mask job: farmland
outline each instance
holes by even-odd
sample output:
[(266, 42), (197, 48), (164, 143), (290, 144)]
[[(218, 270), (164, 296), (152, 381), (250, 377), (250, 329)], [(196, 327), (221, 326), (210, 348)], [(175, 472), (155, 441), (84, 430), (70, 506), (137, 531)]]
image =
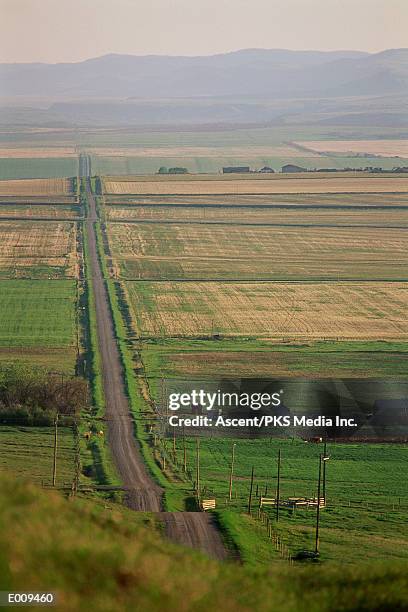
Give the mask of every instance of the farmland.
[(156, 340), (154, 344), (146, 343), (143, 347), (141, 354), (150, 383), (154, 387), (160, 378), (188, 380), (203, 380), (221, 377), (229, 378), (232, 372), (237, 378), (258, 377), (283, 377), (356, 378), (377, 377), (405, 378), (408, 365), (408, 344), (401, 342), (388, 343), (380, 342), (338, 341), (294, 342), (274, 343), (268, 340), (252, 340), (236, 338), (228, 338), (215, 343), (208, 340), (181, 339), (171, 339)]
[(75, 176), (77, 173), (77, 158), (73, 156), (55, 157), (45, 157), (49, 152), (45, 151), (45, 155), (40, 152), (40, 156), (29, 157), (25, 154), (31, 151), (17, 151), (16, 156), (10, 156), (10, 152), (5, 151), (0, 149), (0, 180), (9, 179), (29, 179), (44, 178), (42, 179)]
[[(108, 267), (127, 317), (128, 343), (132, 347), (139, 379), (144, 377), (156, 406), (162, 403), (163, 383), (168, 389), (233, 378), (310, 378), (404, 379), (408, 361), (407, 303), (407, 184), (401, 176), (316, 176), (236, 178), (232, 177), (137, 177), (105, 179), (104, 214)], [(400, 487), (396, 474), (403, 469), (403, 445), (336, 444), (330, 451), (328, 505), (321, 517), (321, 560), (327, 563), (345, 562), (355, 565), (364, 560), (406, 558), (404, 526), (408, 501), (407, 487)], [(216, 499), (221, 524), (225, 524), (248, 561), (270, 558), (256, 542), (257, 530), (243, 515), (247, 507), (251, 467), (255, 466), (254, 506), (258, 506), (257, 491), (268, 491), (273, 498), (276, 485), (276, 457), (278, 446), (283, 451), (282, 496), (316, 496), (319, 447), (296, 440), (266, 438), (250, 439), (231, 433), (201, 437), (200, 467), (202, 496)], [(313, 548), (315, 512), (282, 509), (279, 524), (272, 525), (292, 553)], [(182, 441), (177, 438), (175, 459), (168, 441), (158, 452), (152, 443), (154, 457), (162, 465), (160, 452), (166, 454), (171, 478), (181, 473)], [(187, 438), (186, 447), (189, 475), (193, 481), (196, 473), (196, 439)], [(227, 504), (232, 442), (237, 443), (232, 502)], [(169, 426), (165, 434), (171, 439), (174, 431)]]
[[(399, 211), (391, 208), (387, 210), (380, 208), (370, 207), (369, 211), (354, 208), (350, 205), (350, 210), (344, 215), (344, 209), (336, 210), (314, 207), (295, 207), (291, 209), (276, 206), (272, 208), (261, 209), (257, 206), (242, 206), (238, 207), (218, 206), (178, 206), (142, 205), (109, 205), (104, 208), (107, 221), (125, 222), (168, 221), (179, 223), (194, 223), (253, 224), (266, 226), (273, 225), (283, 226), (287, 225), (308, 226), (332, 226), (339, 227), (360, 226), (365, 227), (370, 226), (408, 228), (408, 213), (404, 210)], [(31, 208), (33, 215), (36, 209)], [(0, 207), (0, 215), (4, 208)]]
[(230, 194), (234, 195), (245, 194), (268, 194), (327, 193), (389, 193), (408, 193), (408, 178), (399, 176), (390, 176), (386, 178), (382, 176), (364, 177), (349, 175), (344, 176), (327, 176), (323, 174), (305, 177), (302, 173), (295, 178), (288, 178), (281, 175), (271, 175), (267, 179), (258, 174), (256, 179), (244, 178), (244, 174), (240, 179), (224, 179), (209, 177), (207, 181), (197, 177), (193, 180), (186, 180), (178, 177), (174, 180), (121, 180), (105, 179), (105, 190), (111, 194), (181, 195)]
[(0, 201), (0, 219), (57, 219), (62, 220), (67, 219), (80, 218), (82, 215), (81, 206), (74, 204), (68, 206), (61, 204), (54, 205), (30, 204), (23, 204), (25, 203), (11, 205), (2, 203)]
[(76, 334), (76, 283), (72, 280), (49, 281), (45, 280), (0, 280), (0, 361), (7, 363), (20, 362), (73, 373), (77, 359)]
[(163, 224), (155, 223), (133, 224), (115, 223), (110, 226), (109, 233), (112, 254), (120, 275), (125, 278), (192, 279), (317, 280), (363, 279), (368, 280), (390, 279), (405, 280), (408, 267), (408, 244), (406, 230), (380, 227), (372, 228), (338, 228), (263, 226), (250, 225), (184, 224)]
[[(4, 159), (27, 159), (31, 162), (38, 159), (46, 159), (48, 166), (51, 162), (51, 160), (56, 160), (68, 158), (74, 158), (75, 162), (77, 162), (77, 154), (74, 147), (49, 147), (43, 146), (31, 147), (19, 146), (21, 147), (11, 146), (8, 147), (4, 146), (0, 146), (0, 164), (4, 164)], [(72, 175), (73, 176), (77, 175), (75, 171)], [(66, 175), (71, 177), (71, 172)]]
[[(404, 139), (399, 139), (389, 140), (385, 139), (377, 140), (374, 139), (370, 140), (359, 139), (361, 140), (332, 140), (310, 141), (294, 143), (304, 147), (312, 153), (334, 153), (338, 154), (351, 152), (355, 154), (370, 154), (387, 157), (397, 157), (408, 158), (408, 140)], [(403, 165), (398, 159), (395, 159), (394, 166)]]
[(404, 283), (248, 283), (235, 283), (195, 282), (181, 283), (161, 282), (157, 283), (139, 282), (127, 284), (130, 299), (137, 322), (138, 333), (143, 336), (185, 337), (192, 336), (210, 336), (216, 333), (232, 336), (245, 336), (275, 339), (348, 339), (395, 340), (408, 338), (408, 323), (406, 317), (406, 305), (408, 297), (408, 286)]
[[(405, 515), (408, 505), (408, 489), (398, 476), (404, 470), (405, 450), (402, 445), (338, 444), (329, 444), (330, 459), (327, 469), (327, 509), (323, 510), (321, 520), (322, 560), (329, 562), (353, 563), (379, 558), (407, 558)], [(319, 461), (319, 446), (306, 444), (301, 440), (289, 440), (264, 438), (250, 440), (242, 438), (236, 440), (235, 461), (235, 475), (231, 508), (246, 511), (252, 465), (255, 473), (254, 506), (258, 503), (256, 493), (259, 487), (259, 496), (266, 494), (274, 498), (276, 490), (276, 463), (278, 448), (282, 451), (281, 474), (281, 494), (283, 499), (293, 496), (313, 497), (317, 492), (316, 474)], [(208, 495), (214, 495), (224, 504), (228, 494), (228, 485), (232, 439), (216, 438), (203, 438), (200, 445), (200, 462), (202, 486), (206, 488)], [(283, 539), (293, 552), (313, 548), (315, 515), (314, 511), (281, 509), (279, 523), (275, 524)], [(187, 453), (189, 465), (193, 474), (196, 466), (195, 440), (189, 439), (187, 443)], [(178, 451), (181, 456), (181, 441), (178, 441)], [(275, 513), (269, 509), (271, 517)]]
[[(74, 189), (76, 182), (71, 178), (20, 178), (16, 180), (0, 180), (0, 310), (1, 316), (0, 363), (23, 363), (73, 374), (81, 347), (77, 330), (79, 279), (82, 262), (80, 226), (75, 220), (80, 218), (83, 212)], [(60, 158), (50, 157), (55, 150), (23, 147), (3, 147), (3, 173), (13, 163), (19, 177), (27, 176), (21, 169), (24, 164), (29, 170), (37, 163), (48, 169), (41, 177), (75, 176), (78, 162), (71, 148), (60, 149)], [(63, 174), (59, 171), (54, 172), (60, 162), (67, 164)]]
[(0, 226), (0, 278), (9, 277), (45, 278), (56, 277), (77, 278), (79, 270), (77, 252), (77, 227), (75, 223), (59, 222), (1, 221)]
[[(167, 392), (230, 385), (234, 388), (271, 388), (285, 394), (277, 414), (285, 411), (298, 391), (298, 412), (365, 416), (363, 431), (380, 441), (378, 422), (401, 408), (401, 424), (406, 412), (408, 353), (408, 173), (391, 172), (395, 166), (408, 166), (408, 135), (403, 113), (404, 94), (377, 96), (354, 95), (341, 101), (330, 84), (319, 103), (311, 89), (303, 98), (262, 103), (254, 96), (172, 98), (158, 104), (135, 86), (128, 68), (114, 75), (113, 83), (125, 83), (130, 95), (118, 101), (102, 69), (86, 82), (76, 63), (65, 65), (54, 96), (49, 94), (57, 67), (36, 67), (42, 94), (23, 106), (23, 95), (3, 102), (0, 136), (0, 365), (7, 374), (0, 381), (0, 472), (11, 471), (11, 478), (1, 474), (0, 515), (13, 529), (1, 539), (0, 564), (9, 590), (41, 586), (58, 592), (61, 608), (84, 608), (93, 593), (95, 610), (139, 607), (143, 609), (309, 610), (403, 610), (406, 587), (408, 489), (403, 425), (389, 444), (360, 443), (357, 435), (344, 443), (349, 430), (327, 430), (327, 505), (320, 514), (320, 556), (313, 557), (317, 506), (291, 508), (288, 497), (317, 497), (319, 459), (325, 447), (317, 442), (319, 430), (261, 429), (249, 438), (247, 429), (171, 428)], [(47, 404), (40, 376), (39, 394), (21, 402), (17, 392), (30, 390), (28, 368), (22, 367), (21, 389), (11, 373), (15, 363), (51, 372), (58, 399)], [(53, 434), (59, 424), (57, 486), (76, 484), (60, 494), (21, 483), (21, 477), (49, 485), (53, 466)], [(261, 495), (276, 497), (278, 450), (281, 454), (279, 522), (274, 504), (267, 507), (268, 531), (258, 511)], [(85, 391), (75, 405), (74, 427), (63, 415), (72, 400), (67, 391), (67, 380)], [(223, 166), (273, 167), (274, 172), (222, 175)], [(165, 535), (230, 562), (221, 564), (168, 542)], [(294, 91), (308, 81), (320, 54), (313, 51)], [(397, 65), (394, 73), (377, 73), (390, 89), (403, 85)], [(378, 85), (370, 71), (361, 82), (353, 81), (354, 92)], [(157, 58), (149, 58), (144, 76), (154, 81)], [(281, 173), (283, 164), (297, 164), (310, 172)], [(205, 498), (215, 499), (214, 512), (198, 513)], [(178, 74), (169, 71), (159, 86), (165, 92)], [(186, 175), (168, 174), (161, 166), (188, 168)], [(235, 67), (228, 53), (222, 59), (233, 79)], [(107, 94), (103, 99), (87, 97), (92, 88)], [(207, 414), (201, 403), (192, 405), (193, 415)], [(46, 426), (40, 428), (42, 404), (48, 409)], [(76, 32), (60, 19), (74, 45)], [(96, 25), (76, 15), (78, 27)], [(6, 377), (16, 398), (8, 403)], [(249, 110), (258, 124), (242, 123)], [(101, 60), (116, 66), (116, 54)], [(286, 83), (284, 62), (277, 70)], [(260, 59), (267, 51), (251, 51)], [(250, 488), (252, 512), (247, 513)], [(4, 67), (7, 79), (14, 67)], [(260, 60), (253, 75), (264, 68)], [(140, 120), (152, 116), (149, 126)]]
[(76, 339), (75, 328), (76, 283), (72, 280), (51, 281), (47, 280), (1, 280), (0, 285), (0, 347), (8, 348), (13, 347), (56, 347), (74, 347)]
[(72, 192), (72, 180), (65, 178), (58, 178), (54, 179), (35, 179), (13, 180), (0, 180), (0, 196), (45, 196), (70, 195)]
[(331, 208), (339, 210), (349, 209), (358, 207), (370, 209), (377, 208), (383, 209), (396, 208), (406, 209), (408, 202), (408, 194), (400, 193), (343, 193), (339, 194), (325, 193), (320, 194), (315, 193), (254, 195), (255, 194), (224, 195), (208, 195), (204, 196), (200, 194), (161, 196), (123, 194), (119, 195), (109, 194), (105, 195), (105, 202), (110, 205), (131, 207), (148, 206), (161, 207), (165, 206), (186, 207), (208, 207), (225, 209), (246, 207), (259, 208), (284, 208), (297, 210), (301, 208)]
[[(127, 376), (135, 375), (136, 381), (126, 380), (140, 431), (145, 420), (134, 405), (146, 408), (147, 393), (159, 403), (159, 381), (163, 378), (191, 380), (225, 377), (404, 377), (408, 358), (407, 278), (408, 179), (401, 176), (316, 175), (311, 176), (235, 178), (219, 176), (102, 178), (105, 192), (98, 202), (105, 246), (110, 292), (116, 287), (127, 325), (116, 329), (125, 366)], [(19, 361), (73, 374), (83, 348), (78, 327), (80, 315), (78, 297), (81, 293), (82, 223), (71, 218), (84, 214), (73, 192), (75, 182), (69, 179), (2, 181), (0, 185), (0, 277), (0, 362)], [(390, 499), (398, 494), (404, 505), (408, 494), (397, 482), (395, 475), (402, 467), (402, 447), (390, 446), (385, 460), (375, 446), (336, 446), (330, 483), (330, 506), (322, 520), (323, 560), (339, 562), (351, 544), (352, 511), (345, 507), (347, 500), (372, 504), (375, 494), (382, 507), (359, 509), (354, 536), (359, 545), (347, 561), (357, 563), (365, 556), (405, 559), (405, 553), (394, 550), (405, 538), (398, 532), (403, 524), (402, 510), (390, 511)], [(250, 520), (243, 518), (251, 461), (255, 464), (258, 485), (274, 487), (276, 440), (238, 440), (234, 505), (225, 506), (226, 480), (231, 438), (202, 441), (202, 481), (206, 491), (216, 496), (222, 522), (226, 507), (240, 528)], [(282, 440), (285, 459), (282, 485), (283, 495), (315, 493), (317, 447)], [(290, 550), (309, 548), (313, 537), (313, 513), (294, 517), (284, 510), (278, 528)], [(9, 467), (22, 475), (30, 431), (16, 428), (9, 432)], [(33, 477), (38, 480), (49, 471), (48, 431), (32, 430), (37, 467)], [(184, 507), (184, 493), (192, 487), (169, 461), (166, 495)], [(61, 478), (70, 477), (71, 431), (65, 431), (61, 449)], [(186, 440), (190, 468), (194, 471), (194, 439)], [(265, 538), (255, 538), (258, 527), (251, 526), (248, 535), (268, 547)], [(258, 562), (262, 554), (252, 550), (252, 562)], [(140, 397), (132, 397), (138, 385), (144, 390)], [(145, 453), (156, 452), (146, 443)], [(114, 312), (116, 326), (121, 314)]]
[[(1, 425), (0, 430), (0, 471), (9, 471), (15, 476), (22, 478), (28, 478), (38, 484), (52, 482), (54, 432), (52, 427), (30, 427)], [(58, 478), (58, 482), (70, 484), (74, 476), (75, 462), (75, 454), (74, 437), (72, 429), (68, 427), (59, 427)]]

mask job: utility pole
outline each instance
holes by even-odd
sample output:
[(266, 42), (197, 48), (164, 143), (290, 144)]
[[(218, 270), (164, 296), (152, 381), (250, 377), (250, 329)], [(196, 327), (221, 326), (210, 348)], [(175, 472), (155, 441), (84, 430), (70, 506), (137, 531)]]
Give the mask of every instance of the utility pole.
[(55, 417), (54, 424), (54, 442), (53, 463), (53, 471), (52, 486), (55, 487), (56, 485), (57, 463), (57, 458), (58, 436), (58, 412), (57, 412)]
[(235, 456), (235, 451), (236, 443), (233, 443), (232, 446), (231, 468), (230, 470), (229, 489), (229, 501), (231, 501), (232, 497), (232, 487), (233, 475)]
[(196, 482), (197, 496), (199, 500), (200, 498), (200, 440), (198, 436), (196, 439), (196, 455), (197, 453), (196, 462)]
[(322, 453), (319, 456), (319, 468), (318, 483), (317, 502), (316, 519), (315, 542), (315, 555), (319, 555), (319, 532), (320, 510), (320, 499), (321, 485), (321, 481)]
[(277, 471), (277, 479), (276, 500), (276, 521), (279, 521), (279, 516), (280, 494), (280, 480), (281, 458), (281, 449), (278, 450)]
[(327, 444), (325, 439), (324, 445), (324, 449), (323, 458), (324, 456), (323, 465), (323, 495), (324, 503), (326, 506), (326, 468), (327, 448)]
[(252, 498), (253, 487), (254, 475), (254, 467), (252, 466), (251, 478), (250, 489), (249, 497), (248, 502), (248, 512), (249, 516), (251, 514)]
[(185, 429), (183, 424), (183, 465), (184, 473), (187, 473), (187, 453), (186, 448)]
[(173, 428), (173, 463), (176, 464), (177, 455), (176, 452), (176, 441), (175, 428)]
[(164, 425), (162, 444), (162, 449), (161, 449), (163, 465), (163, 471), (166, 471), (166, 455), (167, 451), (166, 434), (166, 430)]

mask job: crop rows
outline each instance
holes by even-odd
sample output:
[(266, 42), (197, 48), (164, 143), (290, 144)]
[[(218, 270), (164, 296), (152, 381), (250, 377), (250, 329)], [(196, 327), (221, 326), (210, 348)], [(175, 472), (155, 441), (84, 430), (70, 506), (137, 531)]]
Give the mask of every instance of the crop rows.
[(216, 333), (232, 336), (260, 337), (273, 340), (291, 339), (314, 340), (324, 339), (399, 340), (408, 338), (407, 302), (408, 298), (408, 285), (404, 283), (233, 283), (194, 282), (184, 283), (161, 282), (156, 283), (128, 282), (128, 289), (139, 332), (142, 336), (163, 336), (167, 337), (210, 336)]

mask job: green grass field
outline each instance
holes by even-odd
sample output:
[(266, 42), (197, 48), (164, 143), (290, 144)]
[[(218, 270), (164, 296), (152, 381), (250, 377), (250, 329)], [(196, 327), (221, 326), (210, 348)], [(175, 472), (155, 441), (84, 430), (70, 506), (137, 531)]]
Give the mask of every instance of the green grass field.
[(137, 346), (145, 365), (150, 384), (154, 388), (161, 377), (172, 379), (196, 379), (203, 380), (220, 376), (229, 378), (232, 370), (236, 377), (302, 377), (307, 376), (326, 377), (365, 378), (368, 371), (372, 377), (405, 378), (408, 365), (408, 344), (403, 342), (390, 343), (382, 342), (312, 342), (304, 344), (276, 344), (259, 340), (224, 339), (218, 340), (169, 339), (143, 343)]
[(17, 347), (50, 348), (75, 347), (75, 334), (76, 282), (69, 280), (53, 281), (43, 280), (39, 281), (21, 280), (1, 280), (0, 285), (0, 347), (7, 349)]
[[(10, 472), (20, 478), (27, 478), (34, 482), (48, 484), (52, 483), (53, 461), (54, 427), (31, 427), (0, 425), (0, 470)], [(58, 434), (57, 477), (57, 484), (71, 484), (74, 475), (75, 465), (75, 442), (72, 429), (68, 427), (59, 427)]]
[[(328, 444), (330, 459), (327, 465), (327, 508), (322, 511), (321, 538), (323, 559), (327, 561), (361, 562), (365, 559), (408, 558), (408, 530), (406, 526), (408, 511), (408, 485), (400, 476), (405, 470), (405, 446), (388, 444), (338, 444)], [(201, 438), (200, 449), (200, 472), (203, 497), (216, 497), (218, 509), (229, 508), (236, 512), (244, 512), (247, 508), (252, 465), (254, 469), (253, 509), (257, 508), (261, 494), (274, 498), (276, 494), (278, 449), (281, 449), (281, 499), (292, 497), (313, 497), (317, 495), (317, 477), (321, 445), (306, 443), (299, 439), (271, 439), (223, 438), (217, 437)], [(294, 512), (282, 507), (277, 529), (294, 554), (304, 548), (313, 550), (315, 509), (298, 509)], [(196, 444), (194, 439), (186, 438), (188, 464), (194, 479), (196, 467)], [(232, 503), (228, 502), (228, 492), (232, 443), (236, 444)], [(182, 460), (182, 439), (177, 442), (178, 459)], [(269, 509), (270, 517), (274, 517), (274, 509)]]
[(42, 178), (52, 178), (76, 176), (78, 172), (78, 163), (77, 158), (73, 157), (53, 158), (31, 158), (0, 158), (0, 180), (9, 179)]

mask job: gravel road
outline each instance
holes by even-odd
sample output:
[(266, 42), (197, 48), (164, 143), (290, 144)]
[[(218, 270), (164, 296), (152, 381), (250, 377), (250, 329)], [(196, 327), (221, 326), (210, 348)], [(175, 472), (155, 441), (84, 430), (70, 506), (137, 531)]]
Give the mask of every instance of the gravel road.
[[(98, 221), (96, 206), (88, 177), (87, 184), (88, 214), (86, 220), (86, 227), (89, 249), (96, 308), (97, 329), (102, 366), (102, 372), (106, 406), (105, 413), (107, 420), (107, 437), (116, 467), (126, 491), (125, 504), (133, 510), (158, 512), (164, 523), (167, 536), (178, 543), (197, 548), (211, 556), (220, 559), (225, 559), (228, 555), (219, 532), (210, 515), (200, 512), (163, 512), (163, 490), (153, 480), (147, 470), (134, 434), (134, 425), (130, 412), (124, 386), (122, 367), (109, 306), (109, 300), (102, 273), (98, 256), (96, 240), (95, 225)], [(80, 156), (80, 176), (90, 177), (90, 162), (88, 156)]]

